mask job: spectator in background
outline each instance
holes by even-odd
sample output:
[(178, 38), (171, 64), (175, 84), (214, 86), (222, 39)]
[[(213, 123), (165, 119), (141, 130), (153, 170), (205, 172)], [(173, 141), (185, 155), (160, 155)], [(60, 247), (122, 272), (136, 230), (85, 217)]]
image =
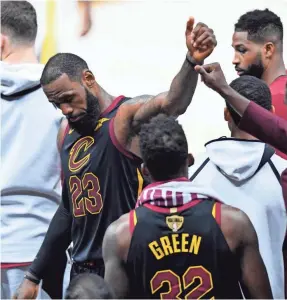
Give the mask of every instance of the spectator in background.
[[(206, 145), (206, 152), (195, 158), (195, 163), (189, 170), (192, 182), (215, 190), (224, 203), (240, 209), (248, 215), (254, 226), (258, 236), (260, 251), (268, 272), (274, 298), (284, 298), (284, 273), (282, 249), (285, 236), (285, 229), (287, 224), (286, 211), (280, 180), (280, 175), (287, 166), (287, 161), (275, 154), (275, 150), (268, 145), (238, 128), (241, 118), (227, 102), (224, 115), (231, 132), (231, 138), (222, 138), (210, 141)], [(234, 80), (230, 85), (235, 91), (269, 111), (273, 110), (270, 91), (266, 83), (255, 77), (244, 75)]]
[[(40, 43), (38, 41), (37, 54), (40, 58), (41, 63), (45, 64), (49, 59), (59, 51), (58, 47), (57, 38), (57, 34), (56, 30), (57, 26), (57, 20), (56, 16), (57, 6), (56, 0), (46, 0), (46, 6), (45, 10), (46, 18), (45, 16), (46, 21), (45, 30), (46, 31), (45, 35)], [(94, 1), (83, 1), (77, 0), (77, 6), (79, 18), (79, 27), (80, 29), (78, 34), (82, 37), (87, 35), (89, 33), (92, 26), (92, 18), (91, 11), (92, 5)], [(66, 11), (61, 11), (62, 15)]]
[[(255, 76), (263, 80), (269, 85), (272, 96), (272, 103), (275, 108), (275, 114), (287, 121), (287, 108), (284, 104), (284, 99), (285, 87), (287, 80), (287, 75), (283, 59), (283, 25), (279, 17), (268, 9), (263, 10), (256, 10), (248, 12), (240, 17), (238, 21), (235, 25), (235, 31), (233, 35), (233, 41), (232, 45), (235, 51), (235, 55), (233, 61), (236, 70), (239, 76), (246, 75), (250, 75)], [(277, 153), (287, 160), (287, 155), (279, 151)]]
[[(33, 6), (28, 1), (1, 1), (1, 121), (1, 159), (2, 163), (1, 202), (1, 299), (11, 298), (17, 287), (18, 287), (41, 245), (51, 220), (61, 200), (60, 163), (56, 142), (61, 120), (61, 116), (48, 101), (40, 86), (40, 79), (43, 68), (37, 61), (34, 45), (37, 32), (37, 17)], [(63, 275), (66, 264), (66, 257), (59, 257), (50, 268), (57, 269), (52, 272), (57, 284), (53, 285), (53, 290), (48, 290), (49, 282), (48, 278), (43, 279), (43, 284), (52, 298), (62, 298), (62, 283)], [(45, 299), (49, 296), (40, 288), (40, 298)]]
[(78, 7), (80, 19), (81, 26), (80, 27), (80, 35), (81, 37), (87, 35), (89, 32), (92, 26), (92, 22), (91, 9), (93, 2), (94, 1), (80, 1), (78, 0)]
[[(225, 77), (218, 63), (201, 66), (196, 66), (195, 69), (200, 75), (205, 84), (220, 94), (239, 115), (242, 116), (241, 120), (239, 124), (239, 128), (267, 143), (272, 145), (287, 155), (287, 121), (275, 115), (239, 94), (227, 84)], [(281, 181), (284, 199), (287, 204), (287, 169), (285, 169), (281, 175)], [(286, 274), (287, 268), (287, 244), (285, 239), (283, 247), (283, 253), (285, 269), (285, 299), (287, 295), (287, 278)], [(284, 229), (279, 227), (275, 229), (286, 233), (286, 225)], [(285, 103), (287, 102), (286, 96)]]

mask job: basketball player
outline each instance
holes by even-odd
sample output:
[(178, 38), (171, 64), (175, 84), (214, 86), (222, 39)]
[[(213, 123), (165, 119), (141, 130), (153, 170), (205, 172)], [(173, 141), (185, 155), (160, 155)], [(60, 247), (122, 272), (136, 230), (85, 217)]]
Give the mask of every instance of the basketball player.
[[(242, 118), (239, 124), (239, 128), (245, 131), (263, 141), (274, 146), (286, 154), (287, 154), (286, 139), (287, 141), (287, 121), (279, 117), (264, 109), (252, 101), (249, 100), (232, 89), (227, 83), (225, 77), (219, 64), (216, 63), (200, 66), (196, 66), (195, 69), (201, 76), (202, 81), (210, 88), (211, 88), (222, 96), (235, 110)], [(281, 175), (281, 182), (284, 200), (287, 204), (287, 169), (285, 169)], [(287, 296), (287, 278), (286, 274), (287, 268), (287, 244), (285, 239), (283, 247), (283, 251), (285, 270), (285, 299)], [(287, 102), (287, 89), (285, 101)], [(287, 228), (283, 228), (284, 231)]]
[(68, 121), (68, 126), (64, 125), (59, 134), (59, 141), (64, 177), (62, 203), (51, 222), (49, 230), (37, 256), (25, 277), (23, 283), (15, 296), (19, 298), (32, 297), (36, 294), (37, 285), (45, 273), (48, 265), (53, 263), (53, 258), (56, 253), (66, 250), (72, 239), (73, 245), (72, 257), (73, 261), (72, 277), (78, 273), (91, 272), (103, 276), (104, 270), (101, 247), (104, 234), (109, 224), (134, 207), (135, 201), (142, 189), (143, 181), (140, 171), (141, 160), (135, 135), (143, 121), (161, 112), (176, 116), (184, 113), (192, 99), (197, 83), (197, 72), (193, 71), (196, 63), (202, 63), (205, 58), (210, 55), (216, 45), (216, 41), (212, 30), (200, 22), (193, 29), (194, 19), (190, 17), (186, 27), (186, 43), (189, 52), (181, 69), (172, 82), (170, 90), (155, 97), (151, 96), (141, 96), (131, 99), (123, 96), (115, 97), (107, 93), (96, 81), (95, 77), (84, 60), (74, 54), (62, 53), (58, 54), (51, 58), (46, 65), (41, 78), (41, 84), (50, 102), (61, 109)]
[[(254, 226), (258, 236), (260, 251), (266, 267), (271, 285), (274, 298), (279, 299), (284, 298), (284, 270), (282, 250), (286, 232), (287, 220), (286, 206), (283, 199), (280, 175), (287, 167), (287, 161), (275, 154), (275, 149), (244, 131), (240, 130), (239, 125), (241, 118), (227, 102), (224, 112), (225, 119), (231, 132), (231, 138), (223, 137), (205, 143), (206, 152), (195, 157), (195, 164), (189, 170), (190, 180), (195, 184), (214, 189), (218, 194), (220, 200), (224, 203), (240, 209), (246, 213)], [(239, 93), (267, 110), (272, 111), (271, 94), (268, 85), (263, 81), (253, 76), (245, 75), (232, 80), (230, 87)]]
[(183, 129), (175, 119), (161, 114), (151, 119), (149, 123), (143, 125), (139, 135), (140, 148), (146, 172), (149, 172), (152, 182), (143, 191), (138, 201), (138, 207), (109, 226), (103, 242), (103, 255), (106, 268), (105, 279), (113, 289), (117, 298), (194, 299), (219, 299), (242, 298), (239, 281), (246, 298), (273, 298), (266, 270), (258, 249), (258, 243), (255, 231), (248, 217), (241, 211), (226, 205), (222, 205), (206, 195), (197, 193), (188, 180), (188, 149), (187, 142)]
[[(233, 35), (233, 40), (232, 45), (235, 51), (235, 55), (233, 61), (236, 70), (239, 76), (246, 75), (250, 75), (255, 76), (263, 80), (269, 85), (272, 96), (272, 103), (278, 116), (287, 120), (287, 108), (284, 104), (285, 86), (287, 82), (287, 75), (283, 59), (283, 26), (279, 16), (267, 9), (263, 10), (256, 10), (248, 12), (240, 17), (238, 21), (235, 25), (235, 31)], [(287, 156), (278, 150), (279, 155), (286, 159)]]

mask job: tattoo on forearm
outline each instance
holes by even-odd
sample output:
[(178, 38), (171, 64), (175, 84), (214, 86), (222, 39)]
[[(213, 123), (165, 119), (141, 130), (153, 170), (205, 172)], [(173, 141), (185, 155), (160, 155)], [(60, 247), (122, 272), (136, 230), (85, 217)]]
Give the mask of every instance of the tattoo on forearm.
[(132, 126), (132, 136), (138, 133), (142, 123), (145, 122), (152, 117), (160, 113), (164, 113), (170, 115), (177, 116), (185, 112), (192, 99), (197, 83), (198, 75), (193, 66), (186, 58), (181, 69), (177, 75), (176, 75), (171, 84), (169, 92), (162, 93), (156, 96), (144, 95), (132, 99), (127, 102), (132, 104), (139, 103), (146, 103), (138, 109), (133, 120)]

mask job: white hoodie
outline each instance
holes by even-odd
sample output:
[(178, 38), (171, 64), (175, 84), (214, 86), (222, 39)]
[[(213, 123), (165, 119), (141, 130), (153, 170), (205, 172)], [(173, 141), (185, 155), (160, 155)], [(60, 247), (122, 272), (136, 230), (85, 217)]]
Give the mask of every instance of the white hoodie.
[(48, 101), (40, 86), (39, 81), (44, 66), (37, 64), (24, 64), (12, 65), (1, 62), (1, 170), (1, 262), (8, 263), (31, 262), (36, 255), (46, 233), (50, 222), (60, 202), (61, 187), (60, 180), (60, 161), (57, 149), (57, 135), (62, 116)]
[(196, 184), (206, 185), (206, 188), (215, 190), (219, 195), (219, 199), (224, 203), (240, 209), (246, 213), (253, 224), (258, 236), (260, 252), (265, 263), (271, 285), (274, 298), (285, 298), (284, 291), (284, 269), (282, 248), (286, 232), (287, 220), (287, 216), (279, 178), (283, 170), (287, 168), (287, 161), (274, 154), (274, 149), (260, 141), (242, 140), (231, 138), (219, 138), (221, 139), (211, 141), (206, 144), (206, 153), (195, 158), (195, 164), (188, 170), (192, 181)]

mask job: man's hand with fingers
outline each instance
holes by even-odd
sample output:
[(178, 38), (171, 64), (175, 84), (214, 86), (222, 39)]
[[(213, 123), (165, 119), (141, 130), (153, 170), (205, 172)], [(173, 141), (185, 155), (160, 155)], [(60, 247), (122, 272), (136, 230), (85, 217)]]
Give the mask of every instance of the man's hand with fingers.
[(221, 68), (219, 63), (214, 63), (208, 64), (202, 66), (198, 65), (194, 66), (195, 71), (201, 75), (201, 78), (205, 85), (217, 92), (231, 105), (240, 116), (242, 116), (247, 108), (250, 102), (251, 101), (241, 95), (230, 87), (226, 81), (224, 74)]
[(211, 63), (213, 64), (208, 64), (201, 66), (199, 65), (195, 66), (195, 69), (201, 76), (202, 81), (210, 88), (220, 93), (227, 87), (228, 87), (225, 76), (221, 68), (219, 63)]
[(38, 294), (39, 288), (39, 284), (37, 284), (28, 279), (24, 278), (22, 282), (18, 288), (17, 289), (12, 298), (13, 299), (36, 299)]
[(189, 55), (191, 56), (195, 63), (202, 63), (213, 51), (217, 44), (216, 38), (213, 32), (213, 30), (206, 25), (202, 23), (198, 23), (194, 29), (194, 18), (190, 17), (187, 23), (185, 35), (186, 35), (186, 44), (189, 51)]

